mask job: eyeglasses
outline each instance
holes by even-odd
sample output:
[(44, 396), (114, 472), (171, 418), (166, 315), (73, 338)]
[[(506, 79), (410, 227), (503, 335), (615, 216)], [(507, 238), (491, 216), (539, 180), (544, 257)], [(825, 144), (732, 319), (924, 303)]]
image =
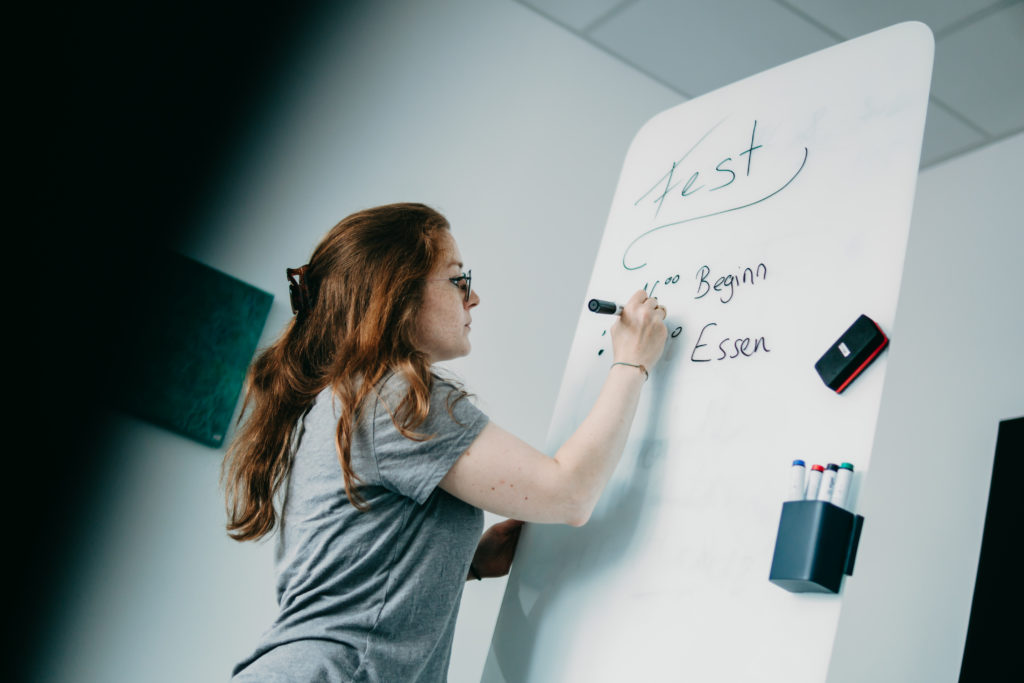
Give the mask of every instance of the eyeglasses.
[(470, 270), (458, 276), (451, 278), (427, 278), (440, 281), (443, 280), (447, 280), (464, 292), (464, 301), (469, 302), (471, 294), (471, 283), (472, 271)]

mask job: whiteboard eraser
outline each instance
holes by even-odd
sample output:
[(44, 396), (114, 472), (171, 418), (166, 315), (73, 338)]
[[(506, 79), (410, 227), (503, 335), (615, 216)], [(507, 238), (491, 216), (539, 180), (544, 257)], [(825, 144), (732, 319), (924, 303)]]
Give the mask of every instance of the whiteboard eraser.
[(885, 347), (889, 340), (879, 326), (867, 316), (862, 314), (825, 353), (815, 364), (815, 368), (825, 384), (838, 393), (842, 392), (877, 356)]

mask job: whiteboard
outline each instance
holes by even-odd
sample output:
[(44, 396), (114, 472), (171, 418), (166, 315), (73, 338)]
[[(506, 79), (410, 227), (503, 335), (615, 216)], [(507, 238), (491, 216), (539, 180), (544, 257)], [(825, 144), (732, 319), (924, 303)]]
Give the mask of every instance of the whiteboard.
[[(585, 298), (624, 300), (643, 287), (668, 308), (669, 343), (647, 386), (623, 457), (587, 526), (526, 525), (508, 581), (482, 680), (490, 683), (528, 681), (824, 681), (843, 599), (841, 594), (792, 594), (767, 581), (791, 461), (853, 463), (857, 469), (852, 501), (870, 469), (870, 454), (887, 362), (886, 352), (840, 395), (829, 390), (814, 371), (814, 363), (862, 312), (888, 332), (893, 328), (926, 113), (934, 46), (928, 27), (911, 21), (857, 38), (756, 75), (662, 112), (641, 127), (627, 153)], [(581, 422), (594, 401), (612, 361), (608, 316), (588, 313), (584, 301), (547, 440), (547, 451), (553, 454)]]

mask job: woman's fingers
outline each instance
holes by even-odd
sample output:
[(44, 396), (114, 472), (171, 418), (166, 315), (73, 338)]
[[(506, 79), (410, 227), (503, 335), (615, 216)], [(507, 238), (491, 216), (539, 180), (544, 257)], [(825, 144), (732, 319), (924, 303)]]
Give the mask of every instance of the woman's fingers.
[(649, 308), (653, 311), (661, 311), (662, 315), (661, 320), (664, 320), (667, 313), (665, 306), (661, 305), (657, 297), (647, 297), (642, 302), (642, 307)]
[(646, 299), (648, 298), (646, 292), (641, 289), (635, 292), (630, 298), (627, 303), (626, 306), (643, 304)]
[(664, 322), (667, 312), (665, 307), (661, 306), (656, 297), (648, 297), (644, 290), (637, 290), (631, 297), (618, 321), (613, 324), (611, 330), (616, 359), (651, 366), (661, 355), (668, 334)]
[(657, 299), (655, 298), (656, 305), (655, 307), (655, 311), (660, 311), (661, 315), (662, 322), (667, 316), (667, 311), (666, 307), (657, 302)]

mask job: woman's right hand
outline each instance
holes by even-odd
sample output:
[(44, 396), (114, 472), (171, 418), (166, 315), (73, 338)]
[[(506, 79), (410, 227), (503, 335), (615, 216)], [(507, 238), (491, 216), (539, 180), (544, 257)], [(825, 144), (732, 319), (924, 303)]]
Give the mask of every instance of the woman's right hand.
[[(492, 423), (487, 424), (467, 450), (456, 461), (439, 485), (446, 492), (472, 505), (512, 519), (546, 523), (557, 522), (580, 526), (588, 520), (624, 449), (643, 388), (642, 375), (635, 370), (625, 372), (609, 372), (593, 407), (577, 429), (551, 458)], [(665, 322), (666, 310), (640, 290), (632, 296), (611, 328), (615, 361), (651, 368), (662, 355), (668, 334)]]
[(660, 357), (664, 349), (668, 334), (664, 322), (667, 312), (665, 308), (659, 305), (656, 298), (649, 298), (644, 290), (637, 290), (625, 305), (619, 319), (611, 327), (615, 361), (639, 364), (650, 370)]

